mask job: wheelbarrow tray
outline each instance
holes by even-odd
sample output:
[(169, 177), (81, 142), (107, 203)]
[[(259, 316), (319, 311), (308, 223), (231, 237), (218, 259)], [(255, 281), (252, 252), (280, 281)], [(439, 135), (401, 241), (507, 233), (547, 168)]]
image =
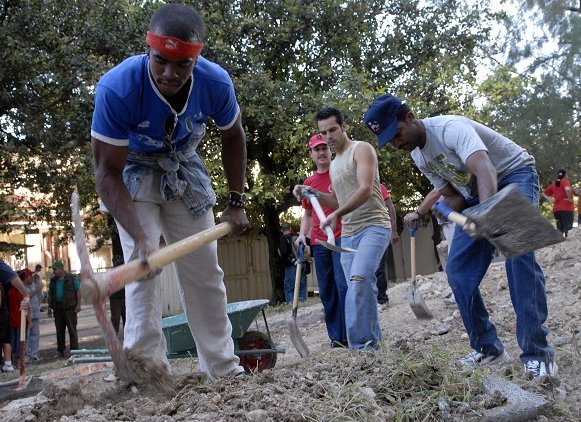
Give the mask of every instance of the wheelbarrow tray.
[[(162, 327), (166, 340), (168, 355), (173, 354), (180, 354), (184, 353), (195, 354), (195, 343), (189, 328), (187, 318), (185, 314), (180, 314), (163, 318), (162, 323)], [(268, 305), (269, 301), (264, 299), (227, 303), (227, 313), (232, 326), (232, 338), (236, 340), (242, 337), (246, 332), (260, 311)]]
[[(269, 301), (264, 299), (227, 303), (227, 313), (232, 326), (232, 336), (234, 344), (234, 352), (240, 359), (240, 363), (247, 372), (254, 372), (272, 368), (276, 365), (277, 353), (285, 353), (285, 349), (275, 345), (271, 337), (264, 310)], [(189, 328), (185, 313), (163, 318), (162, 323), (162, 329), (166, 340), (167, 350), (166, 354), (169, 359), (193, 357), (197, 356), (196, 346)], [(71, 350), (70, 363), (106, 362), (111, 360), (108, 349), (91, 349)], [(260, 311), (265, 322), (266, 333), (258, 331), (247, 331), (250, 326)]]

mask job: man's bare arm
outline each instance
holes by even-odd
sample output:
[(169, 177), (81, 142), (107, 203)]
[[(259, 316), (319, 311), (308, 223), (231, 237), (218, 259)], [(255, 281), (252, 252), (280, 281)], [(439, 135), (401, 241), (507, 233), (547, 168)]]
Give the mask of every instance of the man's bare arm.
[(123, 181), (123, 171), (127, 158), (128, 148), (124, 147), (114, 146), (98, 140), (92, 137), (92, 147), (94, 162), (97, 193), (107, 208), (109, 212), (117, 221), (130, 235), (134, 240), (136, 250), (146, 254), (150, 252), (153, 245), (148, 245), (146, 235), (137, 216), (132, 199)]
[[(235, 124), (227, 130), (221, 131), (222, 148), (221, 155), (222, 162), (229, 189), (231, 191), (243, 193), (246, 179), (246, 164), (247, 160), (246, 139), (239, 114), (236, 120)], [(230, 222), (233, 226), (232, 234), (234, 235), (242, 233), (248, 225), (248, 219), (244, 209), (229, 205), (224, 211), (222, 215), (222, 220)]]

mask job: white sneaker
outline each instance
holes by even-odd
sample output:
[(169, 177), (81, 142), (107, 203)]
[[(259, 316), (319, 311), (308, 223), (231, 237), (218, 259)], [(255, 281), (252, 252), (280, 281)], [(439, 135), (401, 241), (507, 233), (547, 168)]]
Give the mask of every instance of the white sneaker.
[(524, 365), (525, 369), (525, 374), (529, 379), (533, 379), (540, 382), (548, 378), (556, 377), (558, 371), (558, 367), (556, 363), (552, 361), (547, 365), (544, 361), (530, 360)]
[(13, 372), (14, 370), (14, 368), (12, 364), (8, 365), (5, 364), (2, 368), (2, 372)]
[(494, 366), (501, 365), (510, 361), (511, 359), (510, 355), (505, 351), (498, 355), (485, 355), (473, 349), (469, 354), (459, 359), (459, 363), (464, 366), (474, 367), (482, 365), (487, 366)]

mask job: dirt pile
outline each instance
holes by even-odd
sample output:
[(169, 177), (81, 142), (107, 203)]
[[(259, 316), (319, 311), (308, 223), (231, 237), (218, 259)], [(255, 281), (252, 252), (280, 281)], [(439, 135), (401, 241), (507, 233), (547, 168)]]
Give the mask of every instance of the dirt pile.
[[(399, 283), (389, 291), (390, 305), (380, 310), (384, 340), (381, 350), (369, 353), (330, 348), (319, 306), (299, 309), (300, 331), (312, 354), (303, 360), (293, 348), (285, 322), (290, 317), (289, 312), (269, 317), (273, 339), (287, 351), (278, 357), (277, 367), (259, 374), (203, 383), (198, 376), (188, 376), (197, 370), (196, 358), (172, 361), (177, 387), (175, 395), (165, 397), (129, 388), (111, 380), (111, 366), (101, 367), (90, 374), (65, 377), (47, 376), (45, 390), (30, 403), (12, 403), (12, 409), (0, 411), (2, 421), (74, 421), (93, 422), (117, 420), (162, 421), (295, 421), (462, 420), (475, 420), (484, 409), (504, 405), (504, 397), (492, 397), (481, 394), (481, 379), (491, 371), (485, 368), (472, 371), (462, 370), (455, 361), (470, 349), (456, 306), (450, 302), (445, 273), (418, 277), (418, 283), (427, 305), (434, 314), (434, 320), (417, 320), (404, 296), (409, 283)], [(575, 229), (566, 242), (537, 251), (538, 259), (546, 274), (549, 311), (550, 342), (556, 347), (560, 384), (539, 385), (524, 378), (515, 337), (515, 319), (507, 287), (504, 265), (501, 261), (491, 266), (481, 286), (489, 311), (508, 352), (513, 358), (513, 362), (496, 373), (527, 390), (540, 394), (552, 404), (546, 414), (538, 416), (537, 421), (577, 421), (581, 412), (581, 361), (578, 341), (581, 312), (581, 229)]]

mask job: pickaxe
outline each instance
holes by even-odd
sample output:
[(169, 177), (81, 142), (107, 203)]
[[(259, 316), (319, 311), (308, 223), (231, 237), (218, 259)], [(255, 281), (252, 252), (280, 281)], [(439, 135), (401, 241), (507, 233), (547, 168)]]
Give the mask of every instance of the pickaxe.
[(76, 189), (72, 196), (72, 216), (77, 250), (81, 265), (81, 291), (84, 300), (92, 303), (99, 324), (103, 332), (104, 338), (112, 360), (116, 368), (118, 377), (126, 382), (140, 384), (155, 384), (161, 391), (171, 389), (172, 381), (168, 374), (164, 364), (150, 357), (142, 355), (130, 349), (123, 350), (112, 324), (106, 313), (106, 301), (110, 295), (119, 290), (132, 281), (141, 279), (153, 270), (158, 269), (230, 233), (231, 229), (231, 223), (224, 222), (152, 253), (148, 256), (146, 266), (140, 260), (135, 260), (102, 273), (94, 273), (90, 261), (80, 214), (78, 194)]

